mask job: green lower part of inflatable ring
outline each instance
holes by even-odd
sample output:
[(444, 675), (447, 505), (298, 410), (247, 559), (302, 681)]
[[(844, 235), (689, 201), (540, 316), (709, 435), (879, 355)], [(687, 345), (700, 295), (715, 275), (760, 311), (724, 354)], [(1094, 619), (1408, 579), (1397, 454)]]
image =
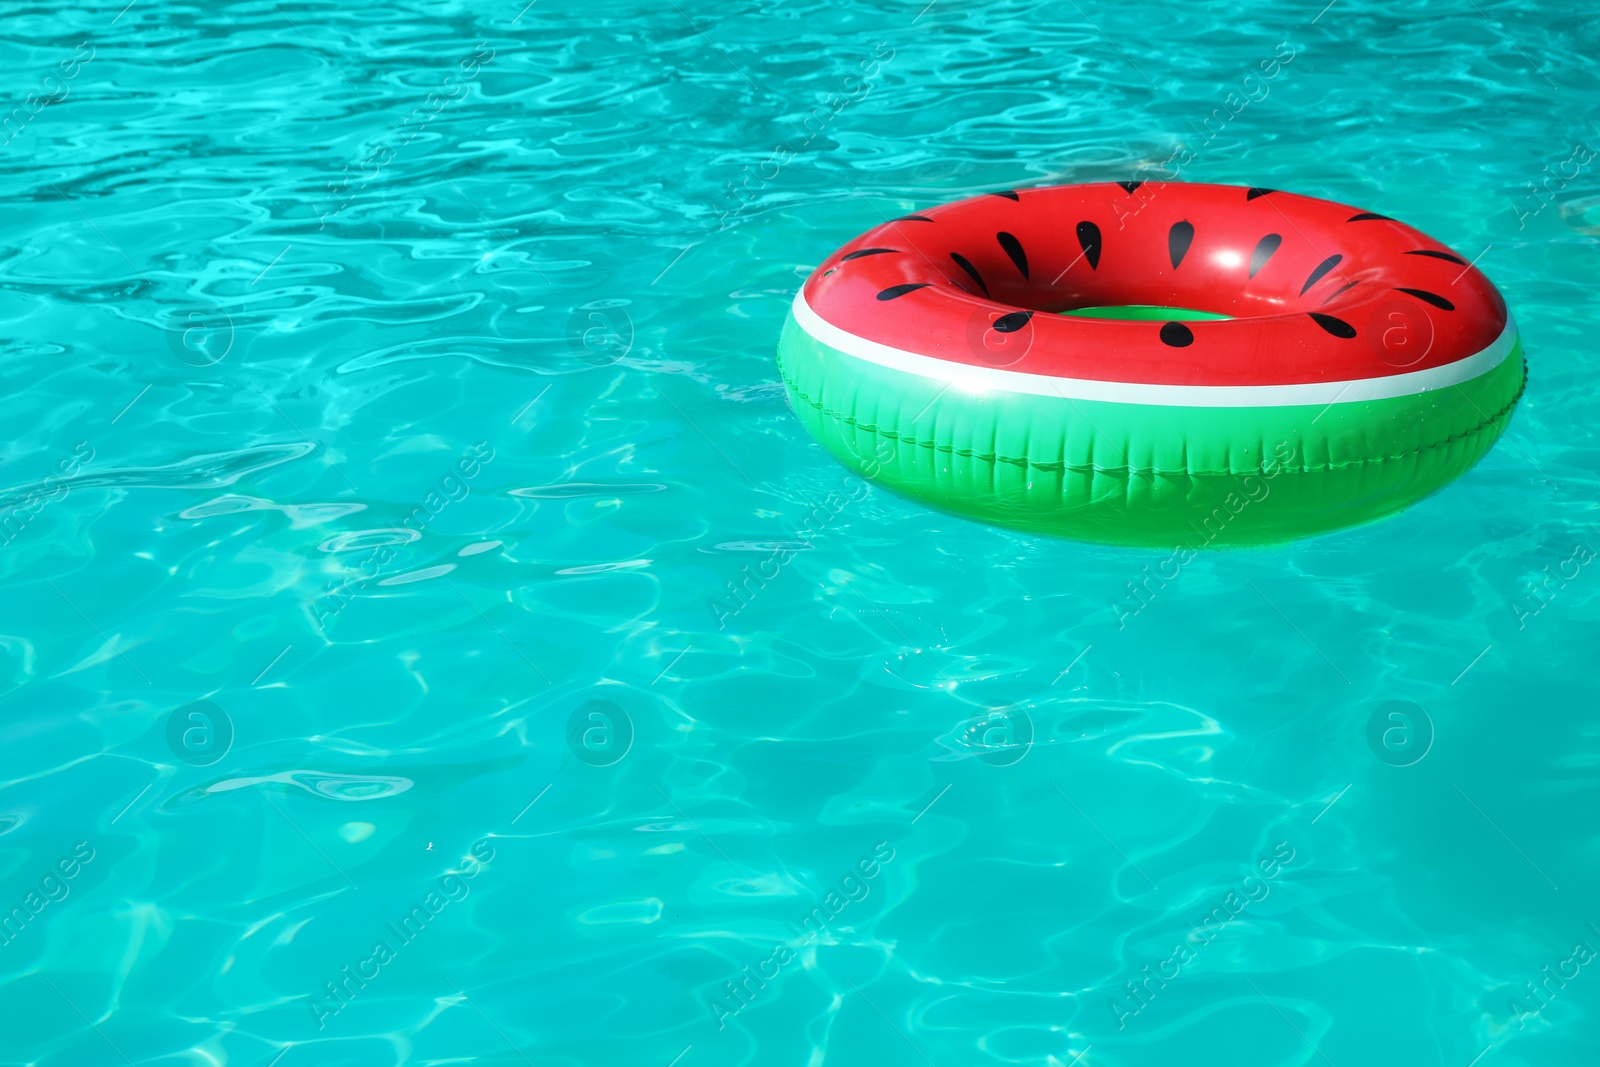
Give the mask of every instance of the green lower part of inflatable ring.
[(797, 325), (791, 313), (779, 344), (779, 364), (793, 407), (806, 427), (837, 459), (864, 477), (927, 504), (987, 522), (1096, 542), (1157, 547), (1245, 545), (1277, 542), (1356, 525), (1396, 512), (1436, 491), (1471, 468), (1501, 434), (1525, 385), (1521, 341), (1496, 368), (1458, 385), (1403, 397), (1313, 406), (1211, 407), (1152, 406), (1006, 392), (966, 393), (948, 383), (868, 363), (820, 343)]

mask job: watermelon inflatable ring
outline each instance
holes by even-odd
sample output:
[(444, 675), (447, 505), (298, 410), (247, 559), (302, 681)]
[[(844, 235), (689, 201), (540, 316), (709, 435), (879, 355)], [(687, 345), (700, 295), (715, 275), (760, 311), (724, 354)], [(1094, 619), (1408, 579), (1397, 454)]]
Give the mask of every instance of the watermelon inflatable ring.
[(1498, 291), (1482, 273), (1446, 247), (1399, 221), (1332, 202), (1258, 188), (1130, 181), (993, 193), (894, 219), (850, 242), (818, 266), (796, 295), (780, 341), (779, 364), (792, 406), (808, 429), (838, 459), (864, 476), (919, 501), (985, 521), (1103, 543), (1195, 547), (1280, 541), (1370, 521), (1413, 504), (1468, 470), (1502, 433), (1525, 386), (1525, 368), (1516, 328)]

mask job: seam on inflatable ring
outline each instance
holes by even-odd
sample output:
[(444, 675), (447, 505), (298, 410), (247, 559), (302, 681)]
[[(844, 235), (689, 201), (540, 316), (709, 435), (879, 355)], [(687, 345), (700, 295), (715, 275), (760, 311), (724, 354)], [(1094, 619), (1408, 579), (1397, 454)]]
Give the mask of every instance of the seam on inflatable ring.
[[(921, 441), (866, 423), (828, 408), (813, 400), (790, 380), (779, 358), (780, 376), (790, 391), (820, 413), (874, 435), (913, 446), (990, 462), (1000, 462), (1052, 472), (1092, 472), (1109, 474), (1175, 476), (1240, 476), (1265, 473), (1263, 464), (1247, 470), (1203, 470), (1147, 468), (1126, 465), (1109, 467), (1093, 464), (1069, 464), (1062, 462), (1040, 462), (1024, 457), (1010, 457), (941, 445), (935, 442)], [(1502, 409), (1462, 433), (1398, 453), (1314, 466), (1279, 467), (1280, 472), (1305, 473), (1340, 470), (1401, 460), (1472, 438), (1506, 420), (1525, 392), (1528, 380), (1528, 364), (1524, 356), (1521, 377), (1517, 391)]]

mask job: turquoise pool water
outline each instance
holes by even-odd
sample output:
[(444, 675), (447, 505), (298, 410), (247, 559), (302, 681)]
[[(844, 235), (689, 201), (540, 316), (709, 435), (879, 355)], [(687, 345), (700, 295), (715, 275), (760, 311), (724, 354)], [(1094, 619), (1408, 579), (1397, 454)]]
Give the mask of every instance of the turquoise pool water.
[[(12, 101), (0, 178), (9, 214), (0, 280), (5, 389), (0, 690), (0, 1065), (595, 1065), (1517, 1065), (1592, 1064), (1600, 1010), (1595, 653), (1600, 581), (1594, 405), (1600, 221), (1595, 11), (1583, 4), (1145, 4), (621, 3), (113, 3), (91, 9), (8, 5), (4, 50)], [(1203, 554), (1132, 613), (1127, 589), (1167, 556), (1023, 536), (939, 515), (862, 484), (822, 455), (786, 409), (771, 356), (794, 288), (833, 247), (885, 217), (988, 189), (1145, 175), (1177, 157), (1184, 178), (1287, 188), (1402, 217), (1479, 261), (1520, 317), (1533, 377), (1509, 434), (1470, 476), (1395, 519), (1282, 548)]]

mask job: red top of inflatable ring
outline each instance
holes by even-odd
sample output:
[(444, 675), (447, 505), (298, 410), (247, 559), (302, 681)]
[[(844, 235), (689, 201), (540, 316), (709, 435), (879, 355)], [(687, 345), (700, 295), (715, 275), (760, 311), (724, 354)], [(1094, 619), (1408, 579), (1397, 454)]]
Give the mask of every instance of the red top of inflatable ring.
[[(803, 285), (803, 301), (823, 321), (870, 342), (957, 363), (1067, 378), (1174, 385), (1274, 385), (1378, 378), (1450, 364), (1488, 348), (1508, 326), (1506, 306), (1489, 279), (1444, 245), (1393, 219), (1328, 201), (1263, 189), (1204, 184), (1119, 182), (993, 193), (905, 216), (871, 230), (831, 255)], [(1053, 315), (1054, 311), (1115, 305), (1152, 305), (1225, 314), (1234, 318), (1202, 321), (1130, 321)]]

